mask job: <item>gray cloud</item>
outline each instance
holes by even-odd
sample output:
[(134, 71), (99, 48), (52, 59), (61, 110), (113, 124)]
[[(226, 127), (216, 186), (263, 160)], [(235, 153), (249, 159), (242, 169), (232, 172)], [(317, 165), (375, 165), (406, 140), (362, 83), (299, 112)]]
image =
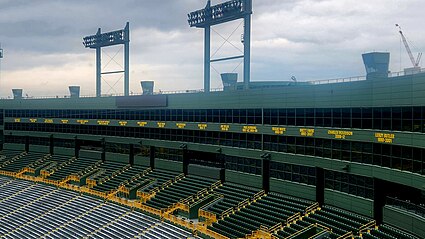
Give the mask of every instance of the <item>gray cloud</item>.
[[(98, 1), (76, 0), (0, 0), (0, 41), (5, 51), (5, 57), (2, 62), (2, 73), (0, 95), (7, 95), (13, 86), (28, 88), (40, 95), (58, 92), (65, 95), (67, 84), (81, 84), (87, 93), (94, 92), (94, 52), (84, 48), (81, 42), (83, 36), (95, 33), (99, 26), (104, 31), (116, 30), (123, 27), (126, 21), (130, 21), (132, 33), (131, 40), (131, 67), (132, 91), (139, 91), (138, 80), (155, 80), (158, 87), (164, 90), (194, 88), (202, 88), (203, 30), (189, 28), (186, 19), (188, 12), (202, 8), (206, 1), (194, 0), (125, 0), (121, 1), (109, 0)], [(254, 0), (252, 60), (252, 80), (287, 80), (294, 74), (300, 80), (328, 78), (360, 75), (364, 72), (361, 60), (361, 53), (374, 50), (381, 51), (390, 51), (392, 55), (392, 70), (396, 71), (410, 65), (404, 49), (400, 52), (399, 36), (393, 24), (398, 23), (402, 25), (415, 51), (423, 51), (425, 47), (425, 35), (420, 23), (425, 21), (422, 11), (424, 5), (422, 0), (276, 0)], [(239, 60), (225, 64), (213, 64), (218, 72), (235, 70), (240, 73), (242, 66), (237, 67)], [(214, 27), (217, 32), (227, 37), (240, 22)], [(214, 57), (220, 57), (239, 53), (227, 43)], [(223, 39), (213, 32), (212, 53), (221, 45)], [(233, 44), (241, 48), (240, 39), (241, 30), (230, 38)], [(220, 82), (218, 73), (212, 69), (213, 87), (220, 87)], [(109, 54), (113, 54), (117, 49), (105, 49)], [(46, 90), (45, 84), (50, 84), (49, 91)], [(222, 1), (213, 0), (213, 5)]]

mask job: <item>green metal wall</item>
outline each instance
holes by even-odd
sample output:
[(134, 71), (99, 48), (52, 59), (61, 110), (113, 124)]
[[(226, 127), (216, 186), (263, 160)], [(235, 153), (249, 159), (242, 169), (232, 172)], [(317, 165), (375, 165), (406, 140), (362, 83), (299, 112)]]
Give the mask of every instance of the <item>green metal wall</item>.
[(219, 180), (220, 178), (220, 170), (219, 168), (215, 168), (203, 166), (199, 165), (189, 164), (188, 169), (188, 174), (190, 175), (194, 175), (206, 177)]
[(394, 225), (398, 227), (414, 233), (422, 238), (425, 238), (425, 218), (419, 216), (404, 210), (399, 209), (391, 206), (386, 206), (385, 205), (383, 215), (384, 213), (384, 222), (390, 224)]
[(275, 192), (281, 193), (289, 195), (296, 197), (307, 199), (312, 201), (316, 201), (316, 191), (315, 186), (301, 184), (282, 180), (278, 179), (270, 178), (270, 191)]
[(183, 170), (183, 164), (180, 162), (173, 161), (169, 160), (159, 159), (155, 159), (155, 168), (161, 169), (178, 172), (182, 172)]
[(230, 170), (226, 170), (225, 179), (226, 182), (230, 182), (239, 184), (260, 189), (262, 188), (262, 180), (260, 175), (249, 174)]
[(327, 189), (325, 189), (325, 204), (335, 206), (344, 209), (369, 217), (373, 217), (373, 201), (368, 199), (359, 197), (349, 194)]

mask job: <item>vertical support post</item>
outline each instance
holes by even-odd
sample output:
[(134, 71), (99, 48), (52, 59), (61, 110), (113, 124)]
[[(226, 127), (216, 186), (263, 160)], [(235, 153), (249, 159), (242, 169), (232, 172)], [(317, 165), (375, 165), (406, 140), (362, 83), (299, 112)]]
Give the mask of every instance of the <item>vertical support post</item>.
[(80, 146), (80, 142), (76, 136), (75, 138), (75, 150), (74, 154), (76, 158), (79, 158)]
[(266, 155), (265, 157), (262, 157), (262, 187), (266, 194), (270, 191), (270, 155)]
[(373, 216), (376, 221), (376, 222), (379, 226), (383, 221), (383, 208), (385, 204), (386, 194), (386, 190), (390, 190), (390, 189), (386, 187), (385, 181), (382, 180), (377, 178), (373, 178), (374, 189), (373, 204)]
[(220, 163), (220, 180), (223, 184), (225, 181), (225, 171), (226, 173), (225, 164), (225, 157), (222, 153), (222, 149), (220, 148), (218, 151), (218, 152), (217, 156), (216, 156)]
[(29, 136), (25, 136), (25, 151), (28, 152), (29, 152), (29, 145), (30, 141), (29, 143), (30, 139), (29, 141)]
[(101, 48), (99, 47), (97, 48), (96, 49), (96, 97), (101, 97)]
[(325, 181), (324, 169), (316, 166), (316, 200), (319, 204), (321, 207), (324, 203), (324, 199)]
[(245, 14), (244, 21), (244, 87), (245, 89), (249, 89), (250, 76), (250, 60), (251, 30), (251, 20), (252, 4), (252, 0), (246, 0), (245, 3), (245, 11), (250, 14)]
[(210, 40), (211, 36), (210, 32), (211, 32), (210, 26), (206, 26), (204, 30), (204, 92), (209, 92), (210, 90), (210, 69), (211, 61), (210, 56), (211, 58), (210, 51), (211, 44)]
[(132, 144), (130, 144), (129, 155), (129, 163), (132, 167), (134, 164), (135, 157), (134, 152), (134, 145)]
[(153, 169), (155, 168), (155, 152), (156, 148), (154, 146), (150, 146), (150, 151), (149, 149), (150, 157), (150, 168)]
[(106, 145), (105, 138), (102, 138), (101, 144), (102, 146), (101, 158), (102, 162), (105, 162), (106, 160)]
[(130, 35), (129, 22), (127, 22), (124, 30), (125, 34), (125, 38), (126, 40), (124, 44), (124, 95), (127, 96), (129, 95), (129, 49)]
[(188, 150), (186, 145), (182, 148), (183, 162), (183, 172), (186, 177), (188, 174), (188, 167), (190, 163), (190, 160)]
[(49, 140), (49, 154), (52, 155), (54, 154), (54, 139), (53, 135), (50, 135)]

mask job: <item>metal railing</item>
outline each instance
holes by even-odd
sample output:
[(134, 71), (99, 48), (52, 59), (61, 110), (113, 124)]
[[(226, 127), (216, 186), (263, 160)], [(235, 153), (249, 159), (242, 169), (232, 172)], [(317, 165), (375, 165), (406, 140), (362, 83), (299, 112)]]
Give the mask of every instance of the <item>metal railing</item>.
[(387, 197), (386, 200), (386, 205), (396, 207), (413, 213), (425, 218), (425, 205), (419, 205), (412, 203), (411, 202), (398, 199), (397, 198)]

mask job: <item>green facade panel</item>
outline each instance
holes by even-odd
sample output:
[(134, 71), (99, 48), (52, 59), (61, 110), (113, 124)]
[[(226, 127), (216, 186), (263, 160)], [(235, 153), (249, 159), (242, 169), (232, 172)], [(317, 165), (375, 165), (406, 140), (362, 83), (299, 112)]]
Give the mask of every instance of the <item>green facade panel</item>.
[(226, 170), (225, 181), (244, 185), (246, 186), (253, 187), (260, 189), (262, 188), (262, 181), (261, 176), (257, 175), (234, 171), (230, 170)]
[(155, 168), (161, 169), (178, 172), (183, 172), (183, 164), (180, 162), (173, 161), (169, 160), (159, 159), (155, 159)]
[(325, 189), (325, 204), (341, 208), (346, 210), (355, 212), (362, 215), (369, 217), (373, 217), (373, 201), (368, 199), (359, 197), (352, 195), (336, 191), (327, 189)]
[(296, 197), (302, 198), (313, 201), (316, 201), (316, 191), (315, 186), (291, 182), (278, 179), (270, 178), (270, 191), (284, 194)]
[(390, 206), (385, 206), (383, 212), (384, 222), (395, 226), (413, 233), (417, 235), (421, 238), (425, 238), (425, 218), (414, 214), (408, 211), (397, 208)]

